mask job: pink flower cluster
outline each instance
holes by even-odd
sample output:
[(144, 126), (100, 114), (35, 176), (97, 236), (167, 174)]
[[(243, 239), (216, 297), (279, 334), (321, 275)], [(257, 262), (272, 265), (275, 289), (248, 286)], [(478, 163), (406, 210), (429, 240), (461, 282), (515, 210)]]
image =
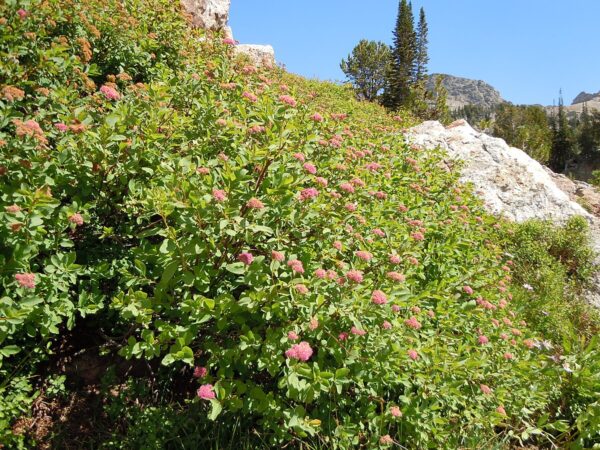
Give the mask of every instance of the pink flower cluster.
[(253, 261), (254, 257), (253, 257), (252, 253), (246, 252), (242, 252), (244, 253), (239, 254), (237, 259), (241, 262), (246, 265), (250, 265)]
[(280, 101), (292, 107), (296, 107), (298, 105), (297, 104), (296, 100), (292, 97), (288, 95), (281, 95), (279, 98)]
[(200, 399), (207, 400), (215, 399), (216, 397), (213, 387), (213, 385), (209, 384), (205, 384), (201, 386), (200, 386), (198, 390), (197, 391), (197, 395)]
[(100, 91), (104, 96), (106, 98), (109, 100), (118, 100), (120, 99), (120, 95), (117, 90), (112, 87), (107, 85), (103, 85), (102, 87), (101, 85)]
[(193, 376), (196, 378), (203, 378), (208, 374), (208, 370), (205, 367), (197, 366), (194, 369)]
[(292, 259), (287, 262), (287, 266), (291, 268), (293, 272), (300, 273), (304, 273), (305, 269), (304, 271), (303, 265), (301, 261), (296, 259)]
[(413, 316), (409, 319), (405, 320), (405, 322), (404, 322), (407, 327), (418, 330), (422, 327), (422, 324), (417, 320), (415, 316)]
[(34, 289), (36, 284), (36, 279), (35, 274), (31, 273), (18, 273), (20, 274), (15, 274), (14, 278), (20, 286), (29, 289)]
[(372, 294), (371, 299), (372, 303), (376, 304), (377, 305), (382, 305), (387, 303), (387, 297), (383, 291), (379, 290), (375, 290)]
[(77, 226), (79, 226), (83, 225), (84, 221), (83, 217), (78, 213), (77, 213), (70, 215), (68, 219), (69, 221)]
[(289, 349), (285, 352), (286, 357), (290, 359), (295, 359), (301, 361), (308, 361), (313, 354), (313, 350), (307, 342), (303, 341), (298, 344), (295, 344)]
[(251, 209), (262, 209), (264, 208), (264, 204), (258, 199), (254, 197), (253, 196), (246, 204), (246, 206)]
[(353, 269), (349, 270), (346, 274), (346, 278), (356, 283), (361, 283), (363, 280), (363, 275), (362, 271), (361, 271)]
[(354, 253), (358, 258), (363, 260), (365, 261), (369, 261), (371, 260), (373, 256), (370, 252), (366, 251), (358, 251)]
[(303, 201), (313, 198), (318, 196), (319, 192), (316, 188), (305, 188), (307, 189), (303, 189), (300, 193), (300, 200)]
[(312, 174), (316, 174), (317, 170), (316, 166), (308, 162), (304, 164), (303, 167), (308, 173)]

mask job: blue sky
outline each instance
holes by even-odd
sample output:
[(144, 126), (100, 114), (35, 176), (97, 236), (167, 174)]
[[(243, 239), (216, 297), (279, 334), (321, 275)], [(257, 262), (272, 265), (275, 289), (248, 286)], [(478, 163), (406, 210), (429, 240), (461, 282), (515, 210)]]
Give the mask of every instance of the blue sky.
[[(552, 104), (561, 88), (567, 105), (581, 91), (596, 92), (600, 90), (600, 0), (412, 0), (416, 16), (421, 5), (425, 8), (429, 26), (429, 71), (447, 73), (486, 81), (499, 90), (504, 98), (515, 103), (531, 103)], [(339, 67), (340, 60), (347, 55), (361, 38), (391, 42), (399, 0), (232, 0), (230, 22), (236, 39), (243, 43), (270, 44), (274, 46), (278, 62), (284, 63), (289, 71), (310, 77), (333, 80), (343, 80), (344, 76)]]

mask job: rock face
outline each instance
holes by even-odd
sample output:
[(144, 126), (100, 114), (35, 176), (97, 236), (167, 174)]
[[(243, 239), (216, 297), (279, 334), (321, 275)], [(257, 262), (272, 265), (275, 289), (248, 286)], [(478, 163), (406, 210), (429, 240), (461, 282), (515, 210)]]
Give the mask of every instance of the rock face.
[[(183, 8), (190, 15), (192, 24), (195, 27), (210, 30), (222, 30), (225, 38), (233, 39), (233, 34), (231, 29), (227, 24), (229, 17), (229, 13), (231, 0), (180, 0)], [(275, 55), (273, 47), (269, 45), (241, 44), (235, 47), (236, 54), (246, 54), (254, 64), (269, 67), (275, 66)]]
[[(464, 161), (461, 178), (462, 182), (472, 182), (478, 194), (482, 196), (489, 211), (517, 221), (523, 221), (529, 219), (549, 219), (561, 224), (573, 215), (584, 216), (590, 223), (590, 231), (591, 245), (598, 255), (596, 264), (600, 269), (600, 194), (589, 185), (582, 182), (575, 182), (562, 175), (555, 174), (528, 156), (525, 152), (507, 145), (505, 141), (476, 131), (463, 120), (458, 120), (446, 128), (438, 122), (426, 122), (409, 130), (407, 136), (410, 142), (425, 147), (440, 147), (446, 150), (450, 158)], [(587, 300), (593, 305), (600, 308), (600, 272), (598, 270), (589, 290), (585, 294)], [(582, 202), (596, 214), (590, 214), (577, 202)]]
[(185, 11), (191, 16), (193, 26), (204, 29), (219, 30), (225, 28), (226, 25), (229, 18), (230, 0), (181, 0), (181, 3)]
[(270, 45), (238, 44), (235, 48), (236, 53), (243, 54), (247, 55), (252, 61), (256, 65), (268, 67), (272, 67), (275, 63), (275, 53), (273, 47)]
[(505, 102), (498, 91), (486, 82), (480, 80), (476, 80), (443, 74), (432, 74), (428, 80), (427, 89), (432, 90), (435, 83), (435, 77), (438, 75), (444, 76), (443, 85), (448, 92), (447, 103), (450, 109), (457, 109), (466, 105), (475, 105), (487, 108), (492, 108), (501, 103)]
[(582, 92), (578, 94), (575, 98), (572, 103), (572, 105), (583, 103), (591, 101), (600, 101), (600, 90), (598, 93), (592, 94), (586, 92)]
[(476, 191), (481, 194), (490, 212), (497, 214), (501, 214), (513, 220), (522, 221), (533, 218), (546, 219), (562, 222), (574, 215), (581, 215), (591, 219), (591, 215), (578, 204), (570, 200), (567, 194), (559, 188), (542, 165), (528, 156), (524, 151), (508, 146), (505, 141), (476, 131), (462, 119), (445, 128), (438, 122), (429, 121), (411, 129), (408, 134), (410, 141), (424, 147), (440, 147), (447, 150), (451, 158), (459, 159), (465, 162), (461, 179), (465, 182), (472, 182)]

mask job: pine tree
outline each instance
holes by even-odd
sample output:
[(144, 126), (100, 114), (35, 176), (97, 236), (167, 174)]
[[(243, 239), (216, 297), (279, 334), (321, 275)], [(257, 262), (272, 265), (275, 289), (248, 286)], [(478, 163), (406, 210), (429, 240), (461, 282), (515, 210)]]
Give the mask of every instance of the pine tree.
[(416, 34), (414, 28), (414, 17), (412, 11), (412, 5), (409, 5), (406, 0), (401, 0), (400, 2), (394, 35), (392, 56), (392, 60), (386, 83), (386, 90), (384, 100), (384, 104), (390, 109), (395, 110), (402, 106), (407, 105), (410, 100), (411, 85), (414, 79), (416, 60), (417, 47), (416, 42)]
[(347, 78), (353, 85), (359, 99), (373, 101), (379, 99), (381, 92), (385, 87), (385, 79), (390, 61), (391, 55), (389, 46), (381, 42), (369, 41), (364, 39), (359, 42), (350, 55), (341, 61), (340, 67), (345, 74)]
[(416, 48), (415, 81), (418, 82), (425, 79), (427, 75), (427, 65), (429, 61), (428, 52), (428, 27), (424, 10), (422, 6), (420, 11), (416, 37)]
[(559, 98), (558, 115), (552, 119), (552, 130), (553, 134), (551, 151), (549, 163), (550, 167), (553, 171), (558, 173), (562, 172), (566, 169), (567, 163), (573, 152), (572, 134), (565, 109), (561, 90)]

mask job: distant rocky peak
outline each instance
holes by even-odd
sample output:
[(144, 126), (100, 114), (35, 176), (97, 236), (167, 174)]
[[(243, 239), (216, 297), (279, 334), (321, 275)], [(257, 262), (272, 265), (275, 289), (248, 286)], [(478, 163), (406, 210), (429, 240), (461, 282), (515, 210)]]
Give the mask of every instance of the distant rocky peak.
[(596, 93), (588, 93), (584, 91), (582, 91), (582, 92), (578, 94), (572, 102), (572, 105), (588, 102), (593, 100), (600, 101), (600, 91)]
[(450, 109), (457, 109), (469, 105), (475, 105), (487, 108), (492, 108), (501, 103), (505, 102), (498, 91), (493, 87), (484, 81), (465, 78), (444, 74), (432, 74), (429, 79), (427, 89), (432, 90), (435, 83), (435, 78), (439, 75), (444, 77), (443, 85), (448, 92), (447, 103)]

